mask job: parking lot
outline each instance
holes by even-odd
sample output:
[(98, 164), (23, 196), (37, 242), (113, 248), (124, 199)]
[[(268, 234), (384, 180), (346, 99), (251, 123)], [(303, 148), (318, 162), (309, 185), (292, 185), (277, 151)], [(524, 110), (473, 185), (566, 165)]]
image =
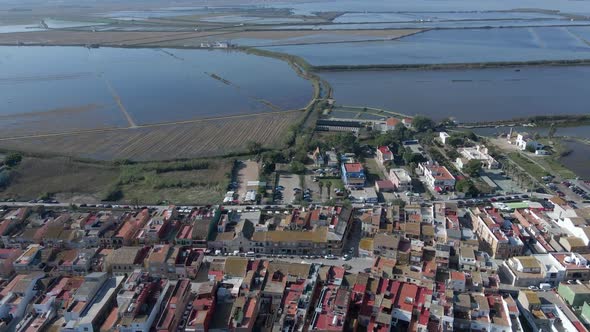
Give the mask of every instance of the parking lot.
[(238, 193), (240, 201), (243, 201), (245, 197), (248, 190), (248, 186), (247, 185), (248, 181), (257, 181), (259, 174), (259, 166), (257, 162), (249, 160), (242, 162), (238, 171), (237, 177), (238, 187), (237, 193)]
[[(283, 204), (290, 204), (294, 203), (295, 199), (295, 195), (294, 188), (300, 188), (300, 179), (298, 175), (289, 173), (281, 173), (279, 177), (279, 181), (278, 182), (277, 187), (281, 187), (284, 189), (279, 190), (282, 194), (282, 200)], [(275, 200), (275, 203), (281, 203), (277, 200)]]

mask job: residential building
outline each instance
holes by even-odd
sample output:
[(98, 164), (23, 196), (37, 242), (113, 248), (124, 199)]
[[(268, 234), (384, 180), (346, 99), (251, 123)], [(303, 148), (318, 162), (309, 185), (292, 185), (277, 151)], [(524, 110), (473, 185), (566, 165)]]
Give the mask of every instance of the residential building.
[(324, 155), (321, 151), (319, 147), (317, 147), (312, 154), (311, 158), (314, 162), (314, 166), (317, 167), (323, 167), (325, 163), (325, 160)]
[(433, 165), (426, 163), (420, 163), (419, 167), (421, 171), (424, 176), (426, 184), (430, 189), (438, 192), (443, 191), (453, 191), (455, 184), (455, 177), (449, 172), (447, 168), (443, 166)]
[(405, 169), (399, 168), (392, 168), (389, 172), (389, 178), (398, 191), (412, 191), (412, 180), (410, 175)]
[(122, 276), (131, 274), (135, 270), (144, 268), (145, 259), (148, 257), (150, 251), (150, 247), (122, 247), (112, 251), (106, 258), (104, 265), (104, 270), (111, 273), (116, 276)]
[(326, 151), (326, 166), (334, 168), (337, 168), (339, 165), (340, 164), (338, 156), (336, 152), (329, 150), (331, 151)]
[(587, 331), (587, 330), (562, 300), (553, 292), (537, 292), (530, 290), (524, 290), (519, 293), (517, 301), (518, 309), (533, 331)]
[(538, 287), (542, 283), (546, 283), (556, 287), (566, 276), (566, 270), (556, 258), (549, 254), (537, 254), (539, 255), (513, 257), (503, 263), (500, 270), (507, 283), (517, 286), (527, 286), (534, 285)]
[(8, 278), (15, 272), (14, 263), (24, 252), (20, 249), (0, 249), (0, 278)]
[(396, 186), (394, 185), (392, 181), (388, 180), (379, 180), (375, 181), (375, 188), (376, 192), (393, 192), (396, 190)]
[(15, 272), (21, 274), (26, 274), (33, 271), (41, 271), (43, 268), (41, 258), (41, 252), (42, 246), (38, 244), (30, 244), (24, 251), (17, 259), (13, 261), (13, 265)]
[(173, 250), (170, 246), (171, 245), (164, 244), (160, 245), (155, 245), (151, 248), (145, 261), (145, 269), (149, 272), (151, 276), (165, 278), (172, 277), (176, 277), (176, 257), (172, 257), (172, 259), (169, 259), (171, 254), (178, 254), (178, 252)]
[(366, 175), (363, 167), (361, 163), (343, 163), (341, 169), (341, 173), (344, 184), (347, 189), (360, 189), (364, 188), (366, 179)]
[(384, 220), (384, 212), (382, 207), (375, 207), (363, 213), (359, 218), (361, 222), (361, 232), (363, 237), (372, 237), (380, 231), (382, 221)]
[(37, 294), (37, 284), (39, 280), (45, 276), (45, 274), (41, 272), (33, 272), (26, 275), (16, 275), (6, 284), (0, 289), (0, 319), (9, 321), (12, 320), (18, 322), (25, 316), (27, 307)]
[(114, 246), (130, 246), (137, 243), (136, 234), (145, 226), (148, 221), (150, 217), (150, 213), (148, 209), (144, 209), (134, 214), (127, 214), (122, 221), (121, 225), (112, 238), (112, 242)]
[(377, 148), (376, 153), (376, 157), (378, 161), (381, 165), (385, 165), (385, 164), (394, 160), (394, 157), (392, 152), (389, 148), (388, 146), (381, 146)]
[[(168, 293), (170, 282), (165, 279), (153, 278), (147, 273), (136, 271), (131, 274), (126, 280), (116, 298), (117, 306), (122, 313), (117, 322), (119, 332), (149, 332), (154, 324), (158, 315), (166, 309), (164, 300)], [(183, 296), (186, 289), (178, 289), (178, 296)]]
[(216, 290), (216, 282), (209, 282), (207, 283), (201, 283), (196, 290), (196, 296), (192, 303), (192, 309), (190, 310), (185, 329), (186, 332), (204, 332), (208, 331), (215, 312), (215, 308), (216, 300), (215, 296)]
[(590, 288), (588, 283), (583, 283), (579, 281), (570, 281), (568, 282), (562, 282), (558, 284), (557, 290), (558, 294), (573, 308), (581, 308), (586, 302), (590, 302)]
[(348, 197), (352, 202), (357, 203), (368, 203), (373, 204), (378, 203), (378, 198), (377, 191), (372, 187), (365, 187), (361, 189), (351, 189)]
[(385, 132), (391, 131), (395, 130), (402, 122), (397, 118), (391, 117), (387, 119), (386, 118), (385, 124), (382, 128), (382, 131)]
[(439, 137), (443, 145), (446, 145), (447, 143), (447, 139), (451, 136), (446, 132), (440, 132), (439, 135)]
[(517, 134), (517, 137), (515, 141), (515, 145), (521, 150), (526, 150), (529, 145), (532, 149), (537, 150), (543, 149), (544, 145), (540, 143), (533, 139), (533, 137), (527, 133), (520, 133), (522, 134)]
[(514, 234), (512, 222), (504, 219), (498, 211), (494, 209), (484, 209), (476, 207), (468, 210), (473, 226), (473, 230), (480, 240), (482, 244), (481, 249), (487, 252), (495, 258), (505, 259), (514, 256), (521, 255), (525, 244)]
[(320, 278), (325, 277), (323, 286), (319, 291), (319, 295), (316, 308), (312, 315), (310, 323), (310, 328), (315, 331), (344, 331), (349, 307), (350, 295), (350, 291), (344, 288), (340, 287), (345, 270), (341, 267), (329, 267), (324, 270), (326, 274), (320, 273)]
[(482, 145), (477, 145), (474, 147), (467, 147), (459, 148), (458, 151), (461, 156), (457, 158), (456, 162), (460, 169), (462, 169), (468, 163), (473, 160), (481, 162), (483, 168), (488, 169), (494, 169), (499, 168), (500, 164), (489, 154), (488, 148)]
[(65, 323), (61, 331), (71, 332), (98, 331), (98, 328), (109, 314), (113, 306), (115, 298), (122, 284), (124, 277), (120, 276), (116, 277), (109, 277), (107, 273), (103, 272), (95, 272), (84, 277), (84, 281), (75, 292), (73, 299), (69, 304), (63, 315)]
[(576, 253), (565, 254), (559, 253), (550, 254), (556, 259), (558, 260), (565, 269), (565, 275), (562, 280), (571, 280), (590, 281), (590, 269), (588, 261), (585, 257), (580, 254)]
[(191, 282), (187, 279), (180, 279), (172, 286), (168, 288), (168, 294), (166, 294), (165, 299), (167, 299), (164, 309), (155, 326), (155, 330), (159, 332), (171, 332), (176, 331), (183, 317), (182, 316), (185, 309), (189, 301), (191, 289)]

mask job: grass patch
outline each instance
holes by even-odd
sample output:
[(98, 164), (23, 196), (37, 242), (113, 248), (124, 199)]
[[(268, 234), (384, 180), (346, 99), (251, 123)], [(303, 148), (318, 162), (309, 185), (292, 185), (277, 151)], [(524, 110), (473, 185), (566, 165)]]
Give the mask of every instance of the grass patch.
[(166, 201), (174, 203), (211, 204), (220, 202), (227, 187), (232, 166), (232, 159), (223, 159), (194, 160), (166, 162), (105, 164), (76, 161), (70, 158), (60, 157), (49, 158), (25, 157), (21, 163), (11, 171), (9, 186), (0, 192), (0, 198), (26, 201), (50, 195), (62, 202), (95, 203), (102, 200), (117, 201), (133, 204), (154, 204)]
[(368, 158), (365, 160), (366, 172), (367, 180), (368, 184), (374, 184), (376, 181), (384, 179), (384, 175), (382, 170), (381, 169), (378, 165), (376, 160), (373, 158)]
[(118, 187), (122, 193), (122, 200), (129, 203), (138, 202), (146, 204), (156, 204), (161, 202), (181, 204), (208, 204), (219, 203), (227, 187), (233, 163), (229, 160), (219, 159), (215, 160), (162, 163), (152, 163), (123, 166), (118, 182)]
[(576, 178), (576, 174), (572, 171), (567, 168), (558, 160), (553, 156), (548, 156), (548, 157), (540, 161), (542, 164), (546, 165), (551, 169), (552, 173), (556, 173), (559, 174), (562, 178), (573, 179), (571, 178)]
[(12, 172), (10, 185), (0, 193), (1, 198), (12, 198), (23, 201), (37, 198), (48, 193), (53, 194), (58, 198), (76, 201), (83, 200), (98, 200), (102, 192), (106, 191), (118, 178), (121, 170), (117, 167), (103, 164), (82, 162), (63, 157), (49, 158), (24, 157), (22, 162)]
[(528, 173), (536, 179), (540, 179), (544, 176), (548, 175), (548, 172), (527, 158), (523, 156), (517, 152), (508, 153), (509, 158), (522, 168)]

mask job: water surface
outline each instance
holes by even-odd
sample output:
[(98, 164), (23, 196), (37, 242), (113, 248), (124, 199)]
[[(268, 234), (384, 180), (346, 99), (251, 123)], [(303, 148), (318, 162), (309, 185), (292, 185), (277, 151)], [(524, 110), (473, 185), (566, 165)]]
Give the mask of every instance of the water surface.
[[(79, 116), (82, 127), (128, 126), (123, 109), (130, 115), (136, 124), (168, 122), (202, 118), (303, 108), (312, 96), (312, 89), (309, 82), (297, 76), (287, 63), (274, 59), (227, 51), (155, 49), (126, 49), (108, 48), (88, 49), (80, 47), (0, 47), (0, 102), (3, 106), (0, 110), (0, 128), (4, 125), (17, 126), (40, 121), (39, 116), (45, 117), (49, 114)], [(92, 122), (85, 123), (85, 117), (92, 118)], [(57, 128), (44, 128), (53, 131)]]
[(588, 104), (590, 100), (590, 85), (586, 83), (590, 74), (590, 67), (525, 67), (517, 71), (509, 69), (454, 70), (420, 71), (416, 70), (400, 71), (323, 72), (319, 74), (332, 85), (337, 105), (377, 107), (411, 115), (422, 114), (438, 119), (452, 117), (461, 122), (489, 121), (536, 115), (569, 114), (589, 114)]
[(568, 141), (564, 142), (568, 148), (572, 150), (572, 152), (566, 156), (561, 158), (560, 160), (565, 166), (571, 170), (577, 175), (584, 179), (590, 179), (590, 145), (586, 144), (576, 141)]
[(590, 28), (578, 27), (545, 27), (541, 28), (479, 29), (433, 30), (390, 41), (376, 41), (315, 45), (296, 45), (267, 47), (266, 49), (301, 56), (312, 64), (320, 66), (331, 65), (407, 64), (423, 64), (512, 61), (555, 60), (590, 59), (590, 46), (586, 37)]

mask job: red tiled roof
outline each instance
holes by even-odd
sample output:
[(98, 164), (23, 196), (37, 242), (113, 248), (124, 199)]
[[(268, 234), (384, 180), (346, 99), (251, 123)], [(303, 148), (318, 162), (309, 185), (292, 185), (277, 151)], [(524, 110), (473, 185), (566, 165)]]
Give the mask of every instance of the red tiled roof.
[(391, 117), (386, 120), (386, 125), (389, 126), (394, 126), (400, 123), (400, 120), (396, 118)]
[(345, 164), (344, 164), (346, 172), (361, 172), (363, 169), (363, 167), (361, 163), (347, 163)]
[(395, 185), (389, 180), (378, 180), (376, 183), (379, 188), (382, 189), (395, 189)]
[(462, 272), (456, 271), (452, 271), (451, 274), (451, 279), (454, 280), (460, 280), (465, 281), (465, 274)]
[(378, 149), (381, 153), (386, 154), (391, 154), (391, 149), (390, 151), (389, 147), (385, 146), (382, 146), (378, 147)]
[(437, 166), (433, 165), (428, 167), (428, 168), (431, 172), (433, 177), (438, 180), (450, 180), (454, 179), (454, 178), (448, 170), (443, 166)]
[(406, 283), (401, 286), (401, 291), (399, 296), (397, 299), (397, 307), (404, 311), (409, 312), (413, 312), (414, 302), (418, 293), (418, 286), (413, 284)]

